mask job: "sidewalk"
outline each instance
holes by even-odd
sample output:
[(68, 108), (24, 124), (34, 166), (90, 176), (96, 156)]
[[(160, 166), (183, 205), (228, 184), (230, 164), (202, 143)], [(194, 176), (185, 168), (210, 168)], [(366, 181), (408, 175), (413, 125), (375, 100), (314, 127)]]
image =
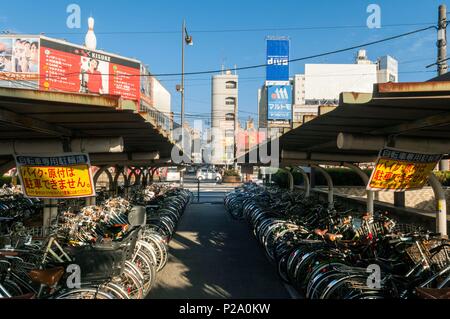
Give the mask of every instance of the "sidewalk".
[(230, 218), (223, 205), (218, 203), (195, 204), (193, 203), (188, 208), (180, 223), (177, 233), (170, 244), (170, 259), (168, 264), (158, 275), (157, 283), (150, 293), (149, 298), (162, 299), (170, 298), (175, 299), (186, 298), (190, 299), (211, 298), (215, 299), (228, 298), (246, 299), (253, 298), (291, 298), (273, 267), (268, 261), (261, 248), (244, 222), (236, 221)]

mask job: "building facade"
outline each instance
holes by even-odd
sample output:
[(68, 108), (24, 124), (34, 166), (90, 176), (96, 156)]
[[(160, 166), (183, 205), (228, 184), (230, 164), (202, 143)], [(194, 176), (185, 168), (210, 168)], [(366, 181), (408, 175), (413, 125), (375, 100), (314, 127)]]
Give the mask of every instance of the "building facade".
[[(358, 50), (354, 64), (305, 64), (305, 74), (298, 74), (291, 78), (291, 83), (293, 86), (293, 97), (292, 116), (293, 128), (297, 127), (322, 114), (333, 107), (338, 106), (340, 94), (346, 92), (373, 93), (374, 84), (379, 83), (394, 82), (398, 82), (398, 62), (393, 58), (389, 56), (378, 58), (376, 62), (369, 60), (365, 50)], [(267, 90), (264, 86), (258, 90), (258, 103), (259, 125), (263, 128), (267, 127)]]
[(234, 74), (230, 70), (218, 75), (212, 77), (211, 119), (211, 128), (213, 133), (211, 137), (212, 159), (213, 164), (218, 165), (225, 165), (233, 163), (235, 156), (235, 144), (236, 146), (235, 133), (238, 128), (238, 75)]

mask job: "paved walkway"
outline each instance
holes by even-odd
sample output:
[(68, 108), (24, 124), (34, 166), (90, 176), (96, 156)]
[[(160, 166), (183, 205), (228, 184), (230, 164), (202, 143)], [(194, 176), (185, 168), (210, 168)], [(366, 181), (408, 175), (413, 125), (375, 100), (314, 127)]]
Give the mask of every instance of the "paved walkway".
[(198, 299), (235, 298), (239, 299), (260, 298), (290, 298), (289, 294), (276, 273), (274, 266), (269, 263), (262, 250), (245, 222), (236, 221), (230, 218), (223, 205), (218, 201), (222, 199), (218, 196), (214, 201), (204, 204), (191, 204), (188, 208), (179, 225), (177, 233), (170, 245), (171, 256), (167, 265), (158, 275), (157, 283), (150, 293), (149, 298), (166, 299)]

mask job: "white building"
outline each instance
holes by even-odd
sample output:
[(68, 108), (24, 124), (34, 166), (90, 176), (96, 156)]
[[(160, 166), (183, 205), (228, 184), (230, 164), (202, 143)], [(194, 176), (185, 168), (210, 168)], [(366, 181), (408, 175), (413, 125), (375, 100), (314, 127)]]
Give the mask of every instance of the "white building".
[(217, 165), (232, 164), (235, 156), (235, 132), (237, 129), (238, 121), (237, 117), (238, 113), (238, 75), (234, 74), (230, 71), (227, 71), (222, 74), (213, 76), (212, 79), (211, 127), (214, 134), (211, 139), (212, 149), (212, 162)]
[[(398, 82), (398, 62), (393, 58), (389, 56), (382, 57), (373, 62), (368, 59), (365, 50), (358, 50), (354, 64), (305, 64), (305, 74), (297, 74), (290, 80), (293, 87), (293, 119), (294, 127), (297, 127), (296, 123), (303, 123), (315, 116), (319, 116), (319, 106), (338, 106), (340, 94), (344, 92), (372, 93), (375, 83)], [(263, 128), (267, 127), (267, 88), (264, 86), (258, 89), (258, 103), (259, 127)]]
[(378, 83), (398, 82), (398, 61), (393, 58), (390, 56), (385, 56), (378, 59)]
[(298, 74), (293, 78), (294, 94), (293, 117), (294, 127), (296, 123), (302, 123), (313, 116), (319, 116), (319, 106), (338, 106), (340, 94), (344, 92), (372, 93), (375, 83), (398, 82), (398, 62), (393, 58), (389, 56), (381, 57), (375, 62), (369, 61), (365, 50), (359, 50), (356, 57), (354, 64), (305, 64), (305, 74)]

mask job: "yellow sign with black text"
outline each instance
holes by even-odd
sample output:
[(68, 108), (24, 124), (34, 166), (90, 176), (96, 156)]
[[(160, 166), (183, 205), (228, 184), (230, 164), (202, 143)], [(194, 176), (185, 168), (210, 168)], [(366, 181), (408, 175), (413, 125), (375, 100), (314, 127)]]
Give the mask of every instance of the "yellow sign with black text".
[(24, 195), (31, 198), (42, 198), (61, 199), (91, 197), (95, 196), (95, 191), (90, 166), (89, 156), (86, 154), (67, 154), (58, 156), (40, 156), (19, 155), (15, 156)]
[(370, 179), (367, 189), (373, 191), (394, 191), (399, 192), (409, 190), (414, 190), (423, 188), (426, 184), (429, 176), (442, 158), (442, 154), (427, 154), (417, 153), (389, 148), (386, 148), (381, 151), (374, 170)]

